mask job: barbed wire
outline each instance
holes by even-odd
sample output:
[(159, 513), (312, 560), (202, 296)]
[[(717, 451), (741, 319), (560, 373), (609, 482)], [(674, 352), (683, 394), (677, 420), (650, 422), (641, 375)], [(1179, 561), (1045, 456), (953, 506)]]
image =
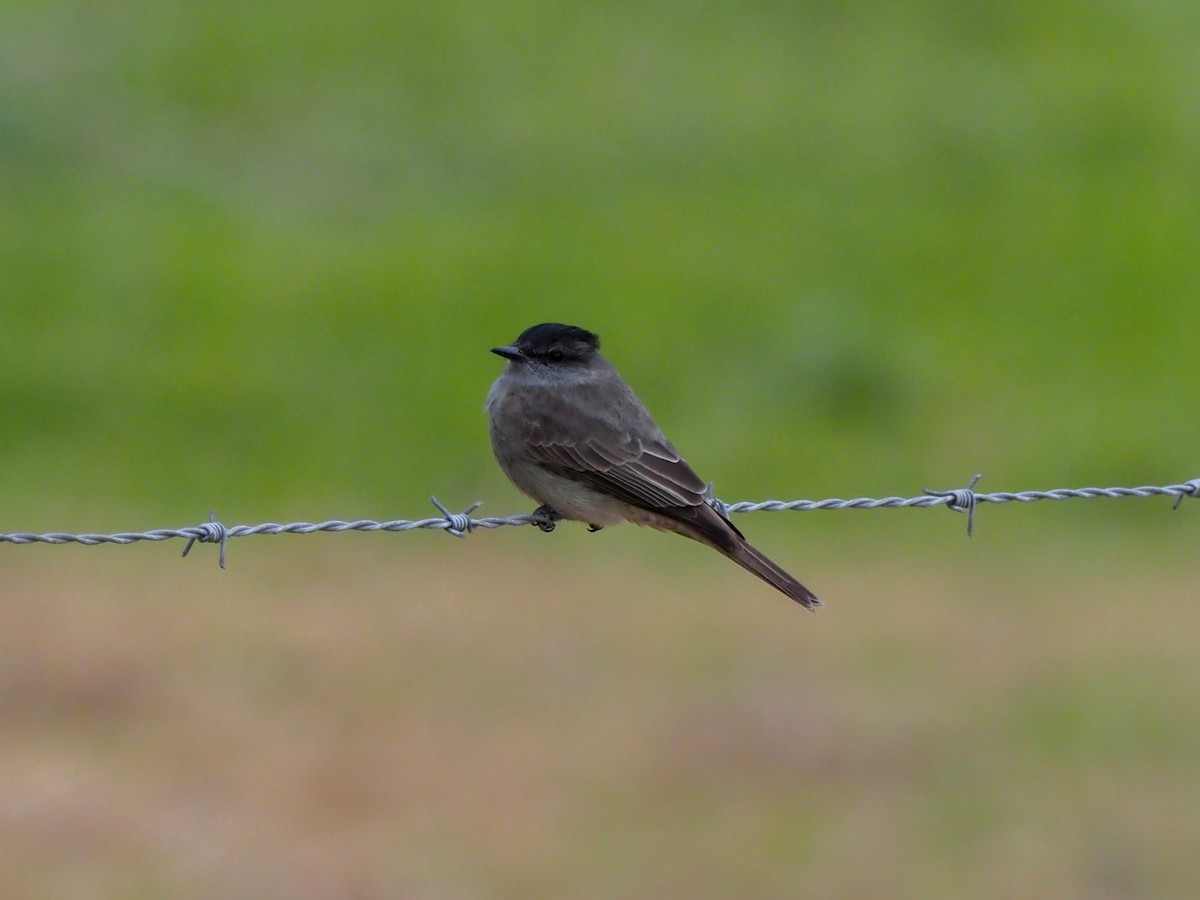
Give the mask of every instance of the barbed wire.
[[(84, 545), (116, 544), (123, 545), (143, 541), (187, 540), (181, 555), (186, 557), (196, 542), (219, 544), (219, 566), (225, 569), (227, 540), (254, 535), (309, 534), (320, 532), (400, 532), (423, 529), (443, 530), (460, 539), (478, 529), (535, 525), (545, 531), (553, 530), (556, 522), (539, 513), (496, 517), (471, 517), (483, 502), (477, 501), (460, 513), (453, 513), (434, 497), (429, 498), (442, 515), (423, 519), (380, 521), (364, 519), (349, 521), (341, 520), (226, 526), (216, 520), (215, 510), (207, 522), (189, 527), (106, 534), (49, 532), (45, 533), (0, 533), (0, 543), (19, 545), (38, 543), (57, 545), (72, 543)], [(1173, 485), (1155, 486), (1064, 489), (984, 493), (973, 490), (981, 476), (977, 474), (966, 487), (948, 490), (925, 489), (921, 496), (779, 501), (773, 500), (726, 503), (713, 496), (713, 485), (709, 483), (707, 502), (724, 515), (735, 513), (820, 510), (946, 507), (953, 511), (967, 514), (967, 535), (972, 536), (976, 508), (983, 503), (1026, 503), (1048, 500), (1174, 496), (1176, 510), (1185, 497), (1200, 498), (1200, 478)]]

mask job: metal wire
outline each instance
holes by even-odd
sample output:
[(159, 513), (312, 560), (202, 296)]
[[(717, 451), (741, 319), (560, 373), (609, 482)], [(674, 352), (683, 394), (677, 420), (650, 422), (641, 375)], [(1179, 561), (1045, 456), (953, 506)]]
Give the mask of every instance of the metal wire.
[[(95, 545), (106, 544), (129, 544), (142, 541), (187, 540), (182, 555), (186, 556), (196, 542), (220, 544), (219, 564), (224, 569), (228, 539), (254, 535), (309, 534), (320, 532), (401, 532), (422, 529), (442, 530), (461, 538), (478, 529), (534, 525), (550, 530), (555, 524), (541, 515), (514, 515), (499, 517), (471, 517), (482, 502), (473, 503), (461, 513), (453, 513), (434, 497), (429, 498), (442, 515), (423, 519), (379, 521), (366, 519), (225, 526), (216, 520), (215, 512), (202, 524), (180, 528), (106, 534), (84, 533), (0, 533), (0, 543), (19, 545), (38, 543)], [(967, 513), (967, 533), (972, 535), (975, 512), (979, 504), (1053, 500), (1172, 496), (1176, 498), (1173, 508), (1177, 508), (1185, 497), (1200, 497), (1200, 478), (1173, 485), (1157, 486), (1063, 489), (1036, 491), (982, 493), (973, 490), (980, 477), (976, 475), (966, 487), (948, 490), (925, 490), (922, 496), (808, 500), (722, 502), (713, 495), (710, 483), (708, 502), (723, 514), (759, 512), (859, 509), (946, 507), (954, 511)]]

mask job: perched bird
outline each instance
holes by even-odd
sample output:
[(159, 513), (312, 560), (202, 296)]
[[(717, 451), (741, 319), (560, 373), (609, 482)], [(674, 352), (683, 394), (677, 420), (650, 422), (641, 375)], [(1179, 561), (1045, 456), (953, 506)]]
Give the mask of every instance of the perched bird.
[(706, 501), (705, 484), (663, 434), (633, 390), (599, 352), (599, 337), (583, 328), (547, 322), (525, 330), (512, 345), (491, 349), (508, 362), (490, 390), (486, 401), (492, 447), (501, 468), (518, 489), (542, 505), (534, 512), (545, 520), (542, 530), (553, 530), (555, 520), (566, 519), (588, 523), (592, 531), (623, 521), (683, 535), (712, 547), (811, 611), (822, 604), (812, 592), (747, 542), (738, 528)]

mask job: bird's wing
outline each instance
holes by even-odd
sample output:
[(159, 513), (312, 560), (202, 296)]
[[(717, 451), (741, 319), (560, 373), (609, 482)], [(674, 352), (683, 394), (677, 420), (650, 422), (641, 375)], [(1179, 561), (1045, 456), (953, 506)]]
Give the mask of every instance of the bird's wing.
[(655, 509), (697, 505), (703, 502), (705, 486), (696, 474), (669, 444), (642, 440), (618, 442), (590, 436), (579, 442), (567, 442), (553, 439), (530, 444), (530, 451), (538, 462), (559, 474), (577, 479), (633, 505)]
[(663, 435), (638, 399), (626, 388), (618, 399), (583, 396), (565, 398), (551, 391), (527, 408), (539, 412), (525, 421), (524, 442), (530, 454), (542, 465), (566, 477), (575, 478), (633, 505), (658, 510), (696, 506), (705, 503), (705, 484)]

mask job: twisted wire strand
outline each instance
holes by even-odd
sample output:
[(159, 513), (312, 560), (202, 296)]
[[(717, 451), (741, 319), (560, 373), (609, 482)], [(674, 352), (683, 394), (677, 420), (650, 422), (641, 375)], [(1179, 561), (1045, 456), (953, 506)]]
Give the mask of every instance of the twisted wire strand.
[[(472, 517), (481, 502), (473, 503), (461, 513), (453, 513), (434, 497), (429, 498), (442, 515), (422, 519), (378, 521), (366, 519), (225, 526), (216, 520), (215, 510), (206, 523), (181, 528), (105, 534), (52, 532), (42, 533), (20, 532), (0, 533), (0, 543), (19, 545), (38, 543), (57, 545), (72, 543), (88, 546), (183, 539), (187, 542), (181, 555), (186, 556), (196, 542), (220, 544), (219, 564), (224, 569), (228, 540), (253, 535), (310, 534), (321, 532), (402, 532), (425, 529), (443, 530), (460, 539), (478, 529), (493, 529), (508, 526), (555, 525), (543, 516), (530, 514), (493, 517)], [(800, 499), (788, 501), (771, 500), (724, 503), (715, 497), (709, 484), (708, 503), (724, 514), (758, 512), (900, 508), (926, 508), (940, 506), (968, 514), (967, 532), (972, 534), (975, 512), (979, 504), (1054, 500), (1174, 496), (1176, 509), (1185, 497), (1200, 497), (1200, 478), (1173, 485), (1153, 486), (1035, 490), (1015, 492), (977, 492), (973, 489), (980, 476), (976, 475), (965, 488), (946, 490), (927, 490), (921, 495), (910, 497)]]

